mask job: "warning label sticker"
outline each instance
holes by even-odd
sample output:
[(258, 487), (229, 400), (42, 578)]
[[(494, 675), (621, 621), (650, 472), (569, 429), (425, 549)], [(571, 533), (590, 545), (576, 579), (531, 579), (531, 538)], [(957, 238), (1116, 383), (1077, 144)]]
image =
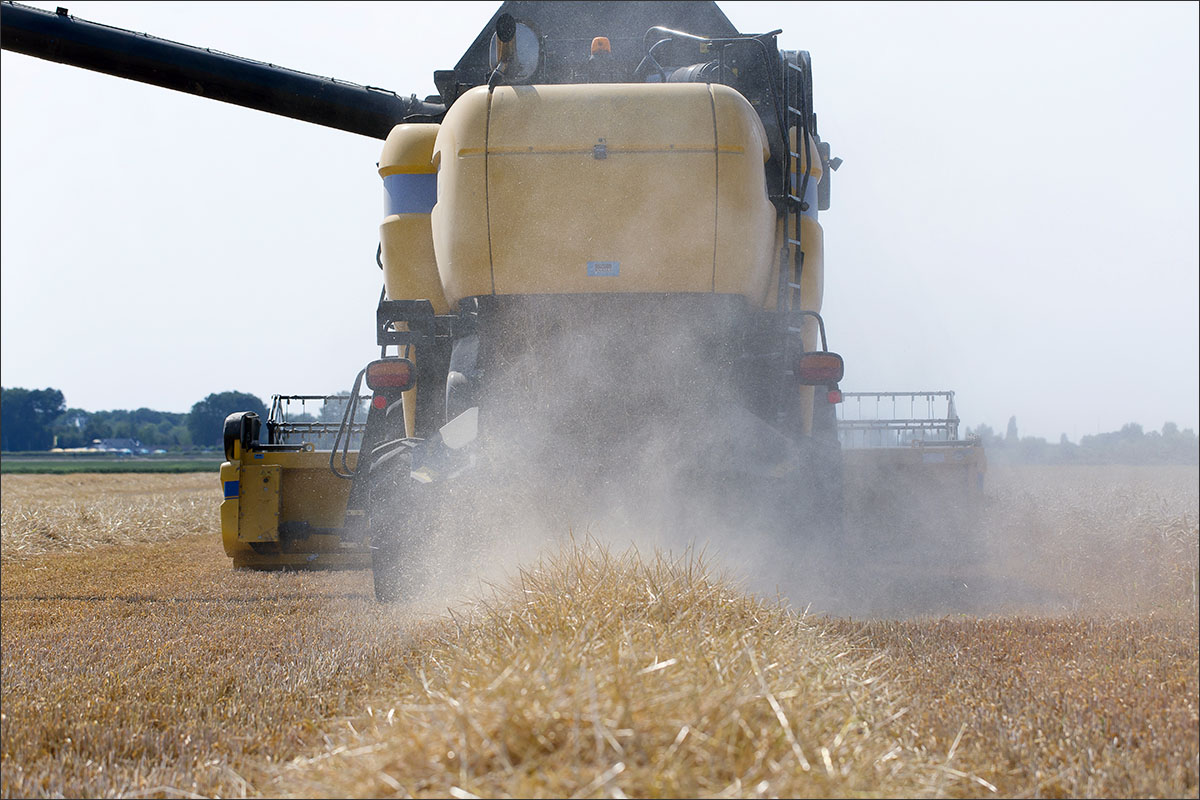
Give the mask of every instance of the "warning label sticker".
[(620, 262), (610, 261), (589, 261), (587, 264), (587, 276), (594, 277), (619, 276)]

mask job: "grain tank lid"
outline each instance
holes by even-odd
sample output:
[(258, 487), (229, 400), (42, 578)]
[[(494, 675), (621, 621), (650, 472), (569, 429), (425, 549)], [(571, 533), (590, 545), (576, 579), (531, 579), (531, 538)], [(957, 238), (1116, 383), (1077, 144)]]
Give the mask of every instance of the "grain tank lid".
[(567, 83), (572, 81), (572, 54), (587, 56), (589, 43), (596, 37), (606, 37), (610, 42), (614, 59), (623, 70), (632, 72), (644, 55), (643, 36), (650, 27), (658, 26), (689, 31), (708, 36), (735, 36), (740, 33), (714, 2), (689, 2), (680, 0), (620, 2), (605, 0), (597, 2), (579, 2), (575, 0), (509, 0), (501, 5), (454, 67), (456, 79), (460, 84), (477, 85), (486, 83), (490, 74), (489, 61), (490, 42), (499, 16), (505, 13), (536, 30), (544, 39), (546, 51), (545, 74), (538, 76), (538, 83)]
[[(654, 152), (667, 153), (714, 152), (713, 104), (707, 84), (595, 84), (557, 86), (553, 85), (498, 87), (491, 97), (488, 150), (490, 155), (553, 155), (584, 154), (597, 158), (595, 147), (601, 146), (606, 155)], [(474, 96), (463, 106), (487, 104), (487, 91), (477, 87)], [(460, 149), (459, 156), (481, 154)]]

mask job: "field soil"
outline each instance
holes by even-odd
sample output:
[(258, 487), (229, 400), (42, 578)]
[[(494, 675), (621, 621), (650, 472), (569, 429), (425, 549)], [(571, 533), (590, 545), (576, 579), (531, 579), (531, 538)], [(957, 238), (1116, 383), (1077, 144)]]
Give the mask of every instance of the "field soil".
[(802, 613), (807, 592), (823, 601), (827, 586), (802, 574), (785, 591), (791, 602), (763, 599), (692, 552), (672, 555), (567, 537), (488, 587), (449, 587), (418, 605), (380, 607), (373, 601), (369, 571), (268, 573), (233, 571), (220, 546), (215, 513), (220, 496), (215, 475), (3, 475), (0, 549), (0, 795), (39, 796), (1155, 796), (1196, 797), (1200, 750), (1200, 626), (1197, 621), (1197, 469), (1113, 468), (994, 469), (984, 508), (966, 549), (880, 559), (858, 574), (857, 604), (838, 613)]

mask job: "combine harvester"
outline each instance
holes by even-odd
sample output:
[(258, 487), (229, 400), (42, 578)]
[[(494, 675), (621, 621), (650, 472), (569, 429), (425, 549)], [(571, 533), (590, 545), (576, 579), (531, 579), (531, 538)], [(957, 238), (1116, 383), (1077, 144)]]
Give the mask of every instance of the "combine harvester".
[[(505, 2), (453, 67), (432, 74), (437, 93), (421, 99), (323, 78), (6, 2), (2, 5), (3, 48), (383, 139), (378, 167), (385, 204), (377, 259), (384, 283), (374, 325), (381, 356), (358, 371), (339, 422), (297, 422), (294, 407), (326, 398), (277, 396), (267, 421), (245, 412), (226, 420), (221, 517), (224, 547), (237, 567), (373, 566), (377, 598), (390, 601), (419, 591), (425, 566), (420, 550), (448, 526), (469, 532), (485, 526), (483, 499), (568, 497), (582, 508), (623, 496), (636, 505), (648, 475), (670, 471), (680, 506), (761, 528), (793, 550), (840, 545), (843, 527), (843, 449), (839, 439), (859, 430), (837, 416), (844, 361), (827, 347), (821, 309), (825, 280), (820, 212), (829, 209), (831, 174), (840, 164), (818, 133), (808, 52), (779, 49), (778, 33), (741, 34), (711, 2)], [(924, 482), (935, 456), (955, 465), (963, 448), (926, 439), (907, 449), (846, 450), (852, 474), (862, 457)]]

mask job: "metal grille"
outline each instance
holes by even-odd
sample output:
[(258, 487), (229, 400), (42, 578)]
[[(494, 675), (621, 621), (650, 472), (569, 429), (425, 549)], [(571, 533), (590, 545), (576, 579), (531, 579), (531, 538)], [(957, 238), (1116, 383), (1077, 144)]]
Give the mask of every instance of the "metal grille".
[[(310, 442), (318, 451), (331, 449), (338, 432), (350, 395), (273, 395), (267, 422), (269, 445), (297, 445)], [(356, 416), (361, 422), (357, 421), (350, 427), (351, 447), (355, 449), (360, 445), (362, 434), (365, 429), (366, 404), (371, 398), (367, 395), (358, 395), (359, 412)]]
[(839, 438), (844, 448), (900, 447), (921, 445), (930, 446), (959, 442), (958, 434), (959, 422), (952, 391), (924, 391), (920, 392), (843, 392), (843, 402), (837, 406)]

